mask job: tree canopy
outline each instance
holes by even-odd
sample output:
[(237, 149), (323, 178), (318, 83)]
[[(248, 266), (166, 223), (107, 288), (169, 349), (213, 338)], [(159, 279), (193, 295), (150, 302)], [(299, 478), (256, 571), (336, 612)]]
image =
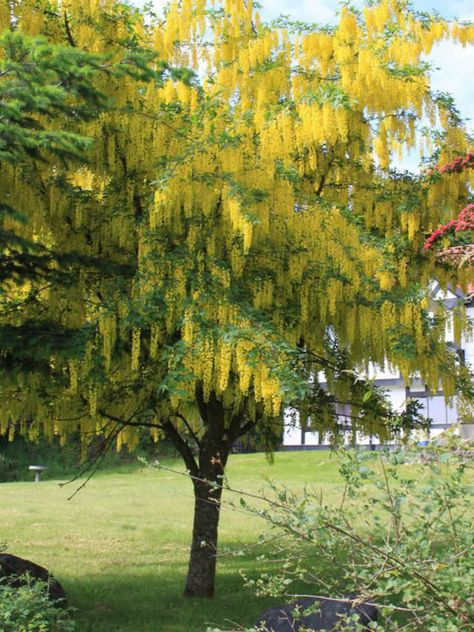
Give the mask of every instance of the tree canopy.
[[(62, 121), (80, 121), (90, 118), (103, 104), (99, 93), (92, 83), (92, 77), (98, 67), (98, 59), (82, 51), (54, 45), (41, 38), (33, 38), (21, 33), (6, 31), (0, 39), (1, 57), (0, 108), (0, 160), (6, 172), (16, 172), (19, 164), (32, 170), (35, 163), (42, 163), (50, 157), (62, 161), (80, 158), (91, 141), (70, 130), (44, 126), (44, 121), (54, 117)], [(0, 272), (3, 309), (7, 308), (8, 300), (15, 304), (15, 297), (11, 295), (31, 278), (37, 281), (55, 277), (50, 266), (54, 254), (36, 238), (32, 240), (31, 235), (17, 230), (18, 224), (27, 222), (29, 209), (22, 206), (22, 200), (15, 197), (7, 186), (2, 191), (1, 207), (2, 225), (0, 235), (2, 254), (0, 264)]]
[[(151, 69), (143, 67), (143, 60), (138, 50), (132, 58), (122, 57), (112, 61), (108, 55), (93, 54), (67, 44), (55, 43), (42, 36), (34, 37), (14, 29), (5, 31), (0, 38), (0, 160), (3, 175), (0, 206), (1, 217), (0, 240), (2, 251), (0, 263), (2, 325), (0, 331), (0, 338), (7, 341), (3, 348), (22, 348), (13, 365), (8, 352), (3, 354), (3, 365), (10, 370), (19, 370), (18, 361), (23, 356), (22, 367), (31, 370), (46, 342), (46, 359), (50, 351), (63, 346), (65, 336), (58, 322), (54, 331), (36, 331), (31, 322), (25, 322), (25, 313), (19, 319), (20, 310), (36, 300), (36, 293), (54, 285), (70, 285), (76, 282), (81, 267), (111, 267), (103, 258), (79, 255), (73, 247), (66, 250), (56, 243), (47, 227), (29, 223), (34, 206), (22, 197), (18, 183), (23, 180), (44, 200), (49, 195), (45, 179), (54, 177), (58, 186), (84, 159), (94, 140), (83, 135), (82, 123), (91, 121), (111, 107), (109, 100), (94, 83), (100, 76), (109, 78), (127, 75), (157, 76)], [(39, 329), (48, 330), (43, 323)]]
[[(28, 212), (29, 222), (15, 229), (31, 241), (38, 237), (59, 252), (107, 262), (106, 267), (83, 264), (75, 283), (17, 286), (30, 297), (19, 309), (2, 313), (2, 431), (66, 436), (79, 430), (85, 438), (101, 432), (117, 445), (135, 446), (142, 428), (173, 441), (195, 481), (196, 517), (187, 595), (213, 594), (220, 489), (208, 483), (221, 480), (231, 445), (253, 427), (269, 439), (281, 429), (283, 407), (291, 405), (310, 415), (315, 426), (336, 431), (335, 403), (351, 402), (353, 426), (388, 436), (388, 413), (380, 401), (371, 402), (355, 373), (370, 364), (398, 366), (406, 381), (417, 370), (430, 388), (452, 394), (463, 369), (444, 343), (445, 313), (431, 314), (427, 287), (432, 279), (463, 284), (465, 279), (422, 248), (427, 235), (470, 201), (470, 169), (435, 177), (399, 171), (398, 162), (409, 150), (420, 149), (428, 164), (445, 163), (469, 151), (469, 136), (449, 96), (432, 92), (426, 56), (436, 42), (449, 37), (463, 46), (474, 41), (473, 26), (447, 22), (436, 15), (416, 12), (403, 0), (382, 0), (357, 11), (344, 6), (335, 27), (296, 23), (283, 18), (271, 24), (262, 23), (250, 0), (208, 3), (204, 0), (172, 0), (159, 16), (109, 1), (59, 3), (39, 0), (2, 4), (0, 27), (102, 55), (137, 72), (96, 77), (95, 88), (115, 104), (89, 121), (79, 121), (77, 132), (92, 140), (83, 166), (48, 158), (0, 164), (1, 190)], [(32, 327), (34, 345), (17, 344), (15, 333), (19, 327)], [(456, 337), (466, 325), (462, 309), (454, 317)], [(39, 360), (25, 367), (24, 358), (34, 351)], [(60, 335), (63, 345), (45, 344)]]

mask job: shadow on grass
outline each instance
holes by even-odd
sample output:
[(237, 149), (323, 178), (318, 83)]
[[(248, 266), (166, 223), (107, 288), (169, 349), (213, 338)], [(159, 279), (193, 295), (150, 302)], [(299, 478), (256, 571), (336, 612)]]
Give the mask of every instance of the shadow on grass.
[(251, 626), (262, 611), (275, 600), (257, 598), (250, 589), (244, 586), (238, 570), (244, 566), (241, 558), (228, 563), (218, 574), (215, 597), (211, 599), (187, 599), (182, 594), (185, 579), (182, 564), (173, 567), (168, 563), (165, 568), (155, 567), (154, 572), (149, 565), (137, 570), (135, 574), (116, 572), (71, 579), (64, 582), (71, 606), (76, 609), (76, 620), (79, 632), (108, 632), (113, 630), (123, 632), (205, 632), (208, 626), (232, 629), (232, 623)]

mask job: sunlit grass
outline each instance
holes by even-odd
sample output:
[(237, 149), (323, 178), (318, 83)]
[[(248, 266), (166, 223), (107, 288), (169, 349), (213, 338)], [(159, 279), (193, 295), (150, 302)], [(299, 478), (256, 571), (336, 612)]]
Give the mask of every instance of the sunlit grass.
[[(191, 536), (193, 506), (192, 485), (187, 477), (171, 471), (130, 465), (97, 474), (81, 492), (68, 500), (80, 483), (61, 487), (58, 481), (43, 481), (39, 483), (5, 483), (1, 485), (2, 519), (0, 526), (0, 542), (5, 541), (10, 552), (47, 566), (64, 585), (71, 605), (75, 608), (79, 632), (98, 632), (204, 632), (208, 626), (232, 627), (231, 622), (247, 625), (254, 623), (258, 614), (268, 606), (268, 601), (255, 597), (251, 590), (245, 588), (239, 570), (252, 577), (267, 569), (269, 562), (258, 560), (258, 548), (247, 549), (267, 527), (258, 517), (241, 511), (238, 493), (225, 492), (220, 529), (218, 576), (216, 597), (211, 600), (190, 600), (182, 598)], [(276, 453), (273, 466), (262, 454), (233, 455), (229, 463), (226, 485), (255, 495), (268, 486), (269, 479), (294, 491), (308, 487), (323, 493), (326, 500), (337, 503), (341, 500), (343, 487), (336, 458), (329, 451)], [(403, 466), (404, 474), (422, 483), (429, 471), (420, 465)], [(166, 460), (161, 465), (185, 473), (181, 462)], [(239, 550), (245, 551), (240, 556), (232, 555)], [(325, 573), (335, 569), (318, 569)], [(228, 506), (233, 501), (236, 507)]]
[[(181, 595), (186, 573), (192, 522), (193, 501), (190, 480), (166, 470), (131, 467), (97, 474), (84, 490), (68, 501), (75, 486), (60, 487), (57, 481), (46, 481), (39, 483), (10, 483), (1, 485), (2, 513), (0, 540), (6, 542), (9, 552), (28, 558), (49, 568), (64, 585), (71, 605), (76, 608), (79, 631), (104, 631), (203, 632), (208, 625), (224, 625), (231, 620), (250, 625), (268, 602), (257, 599), (242, 583), (239, 568), (252, 575), (263, 569), (251, 551), (236, 558), (228, 552), (255, 542), (257, 536), (265, 527), (258, 518), (227, 507), (222, 510), (219, 548), (223, 554), (219, 561), (217, 591), (214, 600), (186, 600)], [(228, 470), (228, 485), (250, 492), (258, 492), (268, 477), (293, 489), (300, 489), (306, 483), (323, 488), (326, 496), (338, 497), (342, 491), (336, 464), (329, 452), (276, 453), (273, 466), (261, 454), (235, 455), (231, 457)], [(180, 461), (166, 461), (165, 465), (183, 471)], [(238, 500), (234, 494), (226, 493), (226, 499)]]

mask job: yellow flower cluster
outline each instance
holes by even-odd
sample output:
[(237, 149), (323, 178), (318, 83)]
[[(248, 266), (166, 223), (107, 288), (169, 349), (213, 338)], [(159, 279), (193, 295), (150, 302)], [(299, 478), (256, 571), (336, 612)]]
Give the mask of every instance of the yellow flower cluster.
[[(354, 364), (397, 363), (406, 377), (419, 368), (428, 384), (436, 385), (441, 371), (426, 352), (422, 307), (418, 302), (393, 302), (389, 293), (432, 278), (435, 262), (413, 263), (427, 233), (468, 195), (472, 174), (450, 175), (418, 186), (415, 209), (406, 204), (408, 184), (389, 175), (393, 157), (409, 151), (421, 142), (414, 121), (427, 113), (444, 131), (434, 143), (442, 163), (467, 150), (466, 131), (448, 116), (442, 103), (431, 100), (428, 74), (416, 68), (434, 44), (449, 36), (464, 45), (474, 42), (473, 28), (437, 20), (426, 25), (400, 1), (382, 0), (364, 8), (360, 15), (344, 7), (335, 30), (318, 29), (295, 36), (288, 29), (263, 26), (250, 0), (170, 0), (163, 18), (147, 25), (142, 17), (103, 19), (115, 10), (112, 0), (71, 0), (64, 9), (71, 13), (69, 25), (78, 47), (117, 56), (121, 47), (110, 44), (132, 34), (171, 65), (192, 67), (197, 74), (193, 83), (167, 76), (163, 85), (123, 77), (119, 82), (99, 80), (100, 87), (118, 106), (84, 126), (84, 134), (95, 139), (87, 167), (69, 173), (68, 182), (89, 195), (80, 196), (70, 223), (71, 200), (54, 181), (54, 166), (41, 164), (41, 178), (49, 183), (47, 204), (33, 181), (25, 180), (17, 169), (0, 164), (0, 187), (11, 192), (18, 207), (31, 209), (31, 221), (23, 230), (45, 241), (54, 239), (85, 254), (92, 252), (139, 270), (127, 302), (108, 277), (97, 282), (85, 270), (75, 291), (53, 287), (43, 294), (47, 311), (60, 315), (66, 326), (97, 325), (97, 335), (84, 357), (64, 369), (69, 390), (53, 412), (58, 417), (76, 406), (82, 389), (90, 406), (90, 418), (80, 423), (94, 433), (103, 427), (96, 413), (107, 390), (117, 388), (117, 411), (132, 413), (141, 396), (132, 396), (119, 386), (162, 358), (163, 349), (180, 339), (184, 346), (182, 362), (190, 375), (167, 405), (176, 412), (189, 405), (199, 382), (207, 399), (213, 392), (231, 409), (245, 408), (248, 415), (278, 416), (283, 402), (285, 355), (275, 346), (277, 341), (323, 354), (328, 331), (340, 341)], [(42, 0), (30, 0), (15, 4), (17, 28), (65, 40), (60, 18), (45, 23)], [(394, 327), (400, 326), (416, 340), (417, 354), (407, 361), (390, 350)], [(88, 386), (88, 375), (99, 353), (102, 357), (108, 384)], [(143, 310), (143, 327), (126, 327), (130, 301)], [(46, 419), (50, 414), (32, 395), (28, 418)], [(117, 436), (117, 445), (134, 443), (137, 434), (128, 429)], [(9, 26), (11, 17), (1, 2), (0, 27)], [(152, 392), (159, 377), (149, 370), (144, 381)], [(12, 418), (25, 418), (24, 403), (10, 413)], [(8, 427), (9, 414), (0, 418), (3, 430)], [(64, 6), (53, 0), (51, 11)]]

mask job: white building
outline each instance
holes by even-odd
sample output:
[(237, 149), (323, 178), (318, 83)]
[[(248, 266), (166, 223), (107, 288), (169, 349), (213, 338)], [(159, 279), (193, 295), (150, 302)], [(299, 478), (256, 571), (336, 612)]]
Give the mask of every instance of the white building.
[[(457, 415), (456, 400), (446, 403), (443, 391), (430, 392), (420, 378), (415, 377), (409, 384), (405, 383), (399, 372), (395, 372), (389, 368), (374, 367), (369, 373), (370, 379), (375, 378), (375, 383), (385, 390), (394, 410), (402, 411), (409, 399), (417, 399), (422, 407), (420, 411), (426, 417), (432, 419), (428, 438), (434, 438), (458, 421)], [(289, 414), (285, 427), (283, 444), (288, 449), (315, 449), (329, 446), (329, 438), (313, 430), (303, 427), (299, 422), (293, 423)], [(433, 285), (433, 300), (441, 300), (449, 309), (466, 300), (460, 290), (442, 292), (438, 285)], [(474, 339), (463, 336), (460, 347), (456, 347), (458, 353), (460, 353), (467, 364), (474, 367)], [(357, 434), (357, 442), (360, 445), (378, 444), (378, 438)], [(448, 328), (446, 332), (446, 343), (454, 347), (453, 331)], [(470, 301), (466, 307), (468, 315), (474, 320), (474, 301)], [(341, 423), (344, 424), (348, 411), (341, 409)], [(352, 436), (348, 434), (348, 442)]]

